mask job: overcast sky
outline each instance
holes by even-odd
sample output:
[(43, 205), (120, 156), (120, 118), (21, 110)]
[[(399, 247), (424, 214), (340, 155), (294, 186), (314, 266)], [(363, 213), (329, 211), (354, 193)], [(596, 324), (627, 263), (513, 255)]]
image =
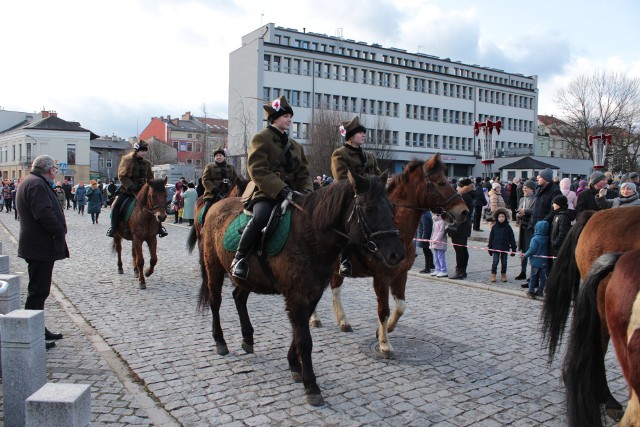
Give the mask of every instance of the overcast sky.
[(36, 112), (43, 108), (56, 111), (65, 120), (80, 122), (82, 126), (102, 136), (114, 134), (127, 139), (143, 130), (153, 116), (179, 116), (187, 111), (200, 116), (205, 105), (209, 116), (227, 118), (229, 53), (241, 46), (241, 37), (270, 21), (279, 26), (332, 35), (341, 27), (344, 38), (435, 55), (445, 58), (539, 77), (539, 114), (557, 114), (553, 101), (553, 92), (579, 74), (599, 69), (624, 72), (631, 77), (640, 77), (640, 0), (541, 0), (530, 2), (507, 0), (350, 0), (270, 2), (255, 0), (117, 0), (98, 1), (76, 0), (38, 0), (20, 1), (0, 0), (1, 15), (0, 108), (12, 111)]

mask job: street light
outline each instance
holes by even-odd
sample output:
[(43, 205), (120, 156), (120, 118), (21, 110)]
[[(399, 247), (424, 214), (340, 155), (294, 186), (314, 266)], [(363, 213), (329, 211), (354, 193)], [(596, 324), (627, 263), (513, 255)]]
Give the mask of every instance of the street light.
[(588, 143), (593, 152), (594, 169), (597, 170), (605, 169), (606, 146), (612, 143), (612, 136), (609, 134), (602, 134), (600, 135), (588, 135)]
[(493, 123), (490, 119), (485, 122), (474, 122), (474, 133), (477, 138), (479, 136), (481, 129), (484, 137), (485, 138), (478, 138), (481, 147), (482, 159), (482, 163), (485, 168), (485, 177), (491, 177), (491, 167), (494, 162), (495, 148), (495, 144), (493, 138), (493, 133), (494, 127), (499, 136), (502, 125), (501, 119)]

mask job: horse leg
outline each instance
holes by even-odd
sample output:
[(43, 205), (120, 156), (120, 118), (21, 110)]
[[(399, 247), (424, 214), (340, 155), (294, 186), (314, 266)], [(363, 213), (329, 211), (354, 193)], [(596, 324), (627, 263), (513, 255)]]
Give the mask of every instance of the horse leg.
[(321, 392), (317, 384), (312, 362), (311, 354), (313, 345), (309, 327), (309, 319), (311, 314), (320, 298), (321, 295), (316, 298), (314, 303), (309, 304), (302, 300), (295, 300), (287, 299), (287, 309), (292, 327), (292, 343), (288, 355), (288, 361), (294, 380), (296, 380), (296, 372), (301, 368), (302, 379), (308, 404), (315, 406), (322, 406), (324, 402)]
[(322, 324), (320, 319), (316, 311), (314, 311), (310, 317), (310, 322), (309, 322), (311, 327), (320, 328), (322, 327)]
[(236, 286), (232, 293), (240, 320), (242, 336), (243, 336), (242, 347), (246, 353), (253, 353), (254, 338), (253, 336), (254, 330), (251, 324), (247, 308), (247, 302), (250, 292), (237, 287)]
[(393, 348), (388, 337), (389, 329), (388, 325), (390, 312), (389, 305), (389, 289), (384, 282), (384, 281), (379, 278), (374, 277), (374, 289), (377, 297), (378, 307), (378, 317), (379, 323), (376, 334), (379, 342), (379, 346), (382, 357), (387, 358), (393, 358)]
[(139, 281), (139, 289), (146, 289), (146, 283), (145, 278), (143, 273), (144, 269), (144, 258), (142, 246), (142, 241), (134, 237), (132, 241), (132, 246), (134, 254), (134, 270)]
[(148, 277), (154, 272), (154, 268), (157, 263), (157, 240), (155, 236), (151, 237), (147, 242), (150, 254), (150, 264), (149, 268), (145, 272), (145, 276)]
[(339, 327), (342, 332), (354, 332), (347, 318), (341, 299), (341, 287), (343, 283), (344, 278), (338, 274), (333, 274), (331, 281), (331, 288), (333, 300), (333, 306), (336, 317), (337, 322)]
[(405, 271), (393, 280), (390, 285), (391, 294), (394, 299), (394, 308), (389, 319), (388, 326), (388, 332), (392, 332), (395, 328), (400, 318), (404, 313), (406, 307), (405, 298), (405, 291), (407, 276), (407, 272)]
[(116, 249), (117, 255), (117, 261), (118, 273), (120, 274), (124, 274), (122, 259), (122, 240), (120, 237), (116, 236), (114, 238), (114, 244)]
[(604, 308), (605, 293), (606, 287), (601, 284), (598, 289), (598, 311), (601, 321), (600, 329), (601, 333), (601, 349), (602, 347), (601, 357), (597, 365), (601, 394), (601, 402), (605, 404), (605, 410), (608, 416), (619, 422), (623, 414), (622, 405), (614, 398), (608, 386), (606, 374), (605, 359), (609, 344), (610, 336)]
[(210, 295), (210, 307), (212, 315), (212, 336), (214, 340), (216, 348), (216, 352), (220, 355), (227, 355), (229, 352), (220, 323), (220, 313), (222, 284), (224, 279), (224, 270), (221, 265), (218, 263), (214, 265), (206, 265), (207, 279)]

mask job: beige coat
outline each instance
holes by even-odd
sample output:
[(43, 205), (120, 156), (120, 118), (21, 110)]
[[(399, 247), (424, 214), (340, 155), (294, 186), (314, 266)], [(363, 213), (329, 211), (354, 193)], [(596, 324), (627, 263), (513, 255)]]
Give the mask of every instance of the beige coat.
[(346, 144), (335, 150), (332, 155), (331, 162), (332, 175), (335, 180), (342, 180), (347, 179), (347, 173), (349, 170), (353, 173), (361, 176), (374, 175), (380, 175), (381, 171), (378, 167), (376, 157), (371, 153), (363, 150), (366, 160), (366, 164), (363, 164), (358, 150), (352, 148)]
[(124, 189), (133, 192), (131, 187), (137, 186), (136, 192), (145, 184), (148, 179), (154, 179), (151, 164), (148, 160), (137, 158), (134, 151), (122, 157), (118, 170), (118, 177)]

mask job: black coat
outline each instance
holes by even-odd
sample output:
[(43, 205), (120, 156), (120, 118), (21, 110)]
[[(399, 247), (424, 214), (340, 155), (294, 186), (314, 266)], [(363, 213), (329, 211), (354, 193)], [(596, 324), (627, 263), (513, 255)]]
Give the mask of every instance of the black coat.
[[(599, 191), (595, 189), (591, 186), (590, 186), (579, 193), (577, 200), (576, 209), (577, 213), (587, 210), (592, 210), (597, 211), (601, 209), (596, 200), (596, 196), (598, 195)], [(607, 190), (606, 198), (611, 199), (616, 198), (615, 193), (610, 190)]]
[(475, 191), (474, 206), (477, 207), (482, 207), (487, 205), (487, 201), (484, 195), (483, 186), (484, 185), (480, 184), (476, 186)]
[(553, 216), (550, 240), (551, 242), (551, 250), (552, 255), (556, 255), (565, 239), (571, 227), (571, 223), (576, 217), (576, 211), (568, 209), (561, 209), (554, 211), (554, 216)]
[(529, 229), (533, 229), (536, 223), (541, 220), (546, 220), (550, 222), (553, 209), (552, 204), (555, 196), (562, 194), (558, 184), (554, 182), (538, 187), (535, 193), (535, 201), (529, 225)]
[(67, 231), (64, 213), (53, 189), (43, 176), (31, 173), (19, 184), (16, 194), (16, 206), (20, 220), (20, 229), (18, 245), (18, 256), (29, 261), (55, 261), (69, 257), (69, 253), (65, 238)]
[[(515, 235), (511, 226), (508, 221), (501, 223), (497, 220), (493, 226), (492, 226), (489, 238), (488, 248), (504, 251), (511, 251), (515, 252), (517, 248), (515, 240)], [(491, 255), (493, 253), (489, 251)]]
[[(453, 239), (462, 240), (470, 237), (472, 228), (472, 220), (471, 215), (468, 215), (463, 223), (456, 224), (454, 228), (448, 228), (447, 234)], [(458, 189), (458, 191), (467, 206), (468, 211), (471, 212), (473, 208), (476, 195), (475, 194), (476, 189), (473, 183), (469, 185)], [(484, 200), (484, 195), (482, 197)]]

